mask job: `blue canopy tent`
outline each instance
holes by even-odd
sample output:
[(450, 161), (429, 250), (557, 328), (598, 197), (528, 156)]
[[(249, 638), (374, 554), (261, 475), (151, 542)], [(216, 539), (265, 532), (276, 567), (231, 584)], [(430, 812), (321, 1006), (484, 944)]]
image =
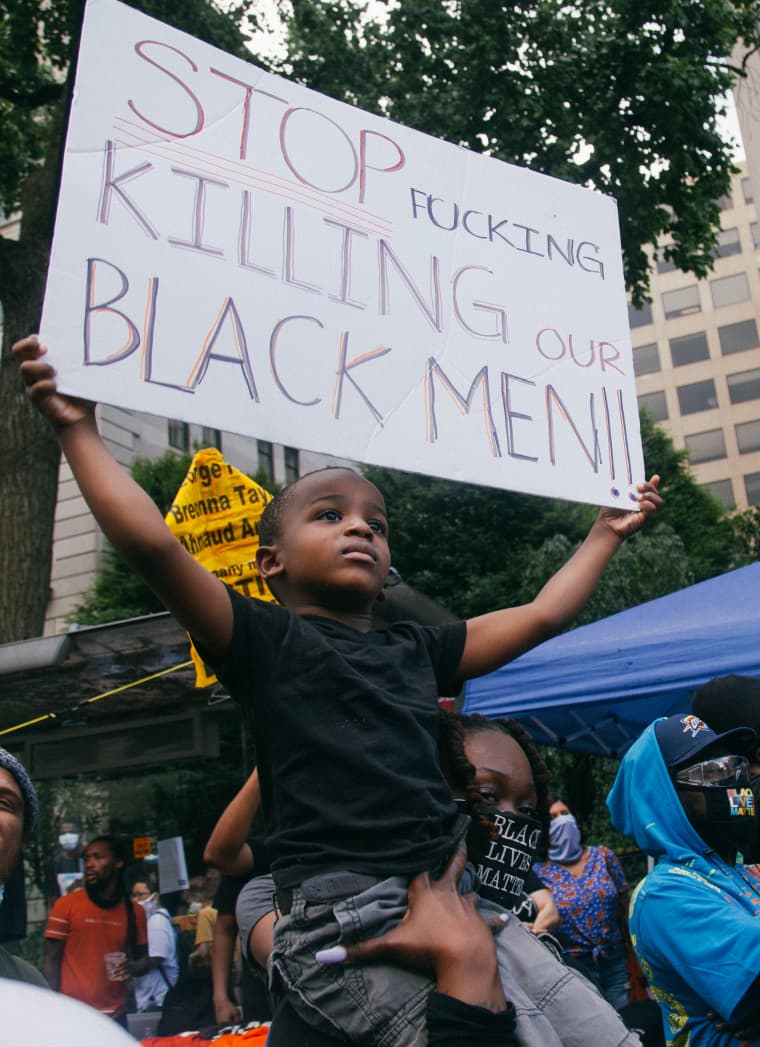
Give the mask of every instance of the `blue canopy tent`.
[(492, 717), (511, 716), (520, 721), (538, 742), (605, 756), (620, 756), (654, 718), (689, 709), (692, 692), (712, 677), (734, 673), (760, 677), (760, 564), (754, 564), (676, 592), (558, 636), (491, 674), (467, 683), (463, 711)]

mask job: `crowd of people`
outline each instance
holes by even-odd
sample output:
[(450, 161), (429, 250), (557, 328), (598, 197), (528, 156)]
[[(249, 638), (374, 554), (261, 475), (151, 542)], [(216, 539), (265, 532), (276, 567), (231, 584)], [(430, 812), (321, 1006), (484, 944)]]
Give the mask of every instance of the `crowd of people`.
[[(29, 396), (52, 425), (87, 503), (117, 552), (151, 585), (249, 718), (256, 741), (257, 769), (221, 816), (205, 854), (226, 876), (217, 893), (215, 925), (188, 955), (187, 968), (209, 965), (210, 1007), (219, 1023), (241, 1017), (229, 987), (229, 963), (239, 929), (245, 965), (265, 983), (272, 1017), (269, 1046), (515, 1044), (531, 1047), (631, 1047), (638, 1043), (728, 1047), (740, 1040), (760, 1044), (760, 880), (742, 858), (757, 846), (754, 785), (760, 781), (756, 728), (745, 724), (744, 682), (739, 677), (734, 723), (717, 734), (709, 727), (714, 690), (695, 696), (707, 724), (694, 712), (672, 715), (648, 727), (624, 758), (608, 801), (613, 823), (659, 862), (633, 893), (627, 925), (629, 889), (618, 861), (609, 849), (587, 845), (569, 808), (550, 792), (549, 773), (526, 731), (516, 722), (441, 712), (439, 698), (457, 694), (464, 681), (502, 665), (565, 627), (584, 605), (616, 550), (659, 508), (658, 477), (639, 485), (637, 504), (629, 510), (602, 509), (581, 547), (529, 603), (463, 621), (427, 616), (425, 600), (412, 593), (403, 614), (394, 613), (387, 510), (381, 493), (359, 474), (344, 468), (321, 469), (287, 486), (268, 504), (260, 522), (256, 566), (278, 602), (245, 598), (201, 567), (174, 539), (150, 498), (122, 472), (99, 438), (92, 405), (60, 395), (40, 342), (32, 336), (14, 347)], [(135, 979), (135, 997), (171, 1015), (183, 1009), (183, 970), (169, 916), (150, 882), (126, 883), (126, 860), (116, 839), (101, 835), (82, 852), (84, 887), (55, 901), (47, 926), (44, 970), (49, 985), (123, 1023), (130, 980)], [(653, 1026), (626, 1013), (631, 947), (663, 1015)], [(19, 845), (32, 808), (32, 785), (14, 763), (7, 789)], [(260, 807), (266, 839), (249, 834)]]

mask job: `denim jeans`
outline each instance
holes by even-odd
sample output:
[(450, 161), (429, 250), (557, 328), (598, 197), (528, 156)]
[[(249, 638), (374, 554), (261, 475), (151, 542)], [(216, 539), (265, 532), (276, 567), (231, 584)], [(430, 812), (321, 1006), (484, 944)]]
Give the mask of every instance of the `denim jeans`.
[[(358, 1047), (424, 1047), (427, 1041), (425, 1015), (427, 997), (434, 984), (429, 977), (407, 970), (384, 965), (318, 965), (314, 960), (315, 951), (340, 943), (348, 944), (387, 932), (400, 921), (406, 910), (407, 878), (393, 877), (380, 882), (360, 894), (331, 903), (306, 903), (300, 888), (294, 888), (291, 911), (275, 924), (272, 978), (275, 990), (284, 990), (293, 1009), (309, 1024), (341, 1034)], [(631, 1047), (641, 1042), (625, 1028), (617, 1015), (584, 979), (568, 968), (512, 917), (497, 935), (497, 956), (506, 998), (515, 1007), (517, 1036), (522, 1047)], [(497, 906), (484, 902), (481, 909), (500, 911)], [(463, 881), (462, 890), (468, 890), (473, 884)]]
[(590, 954), (573, 957), (573, 962), (589, 980), (593, 982), (607, 1001), (617, 1010), (630, 1002), (630, 984), (624, 945), (620, 943), (610, 949), (607, 955), (594, 959)]

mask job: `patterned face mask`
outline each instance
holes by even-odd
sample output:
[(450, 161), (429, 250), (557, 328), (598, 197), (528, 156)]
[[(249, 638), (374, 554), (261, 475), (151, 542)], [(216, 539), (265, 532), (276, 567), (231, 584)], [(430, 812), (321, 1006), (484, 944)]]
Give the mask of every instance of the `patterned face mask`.
[(728, 849), (744, 854), (752, 847), (756, 839), (756, 824), (755, 797), (749, 785), (729, 788), (700, 787), (678, 784), (679, 791), (698, 793), (704, 797), (704, 815), (698, 814), (692, 809), (686, 809), (689, 820), (702, 839), (721, 855)]
[[(542, 831), (540, 821), (530, 816), (501, 812), (494, 806), (486, 804), (476, 804), (473, 809), (473, 818), (467, 836), (468, 859), (475, 865), (480, 881), (479, 894), (490, 899), (505, 908), (514, 911), (523, 902), (525, 878), (536, 858)], [(481, 819), (493, 827), (495, 831), (491, 833)]]

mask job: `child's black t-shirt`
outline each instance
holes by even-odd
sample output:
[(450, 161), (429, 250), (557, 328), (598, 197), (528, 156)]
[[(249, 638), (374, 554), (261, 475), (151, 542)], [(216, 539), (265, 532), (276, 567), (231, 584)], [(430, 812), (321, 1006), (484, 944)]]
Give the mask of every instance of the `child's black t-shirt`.
[(467, 625), (463, 621), (430, 628), (410, 622), (397, 623), (385, 630), (363, 633), (325, 617), (296, 615), (280, 606), (244, 597), (230, 589), (234, 618), (232, 646), (223, 664), (213, 666), (218, 676), (251, 717), (254, 729), (268, 849), (276, 884), (288, 888), (319, 872), (344, 869), (381, 876), (408, 875), (439, 866), (450, 850), (458, 811), (439, 766), (437, 697), (455, 694), (460, 689), (455, 677), (464, 646)]

